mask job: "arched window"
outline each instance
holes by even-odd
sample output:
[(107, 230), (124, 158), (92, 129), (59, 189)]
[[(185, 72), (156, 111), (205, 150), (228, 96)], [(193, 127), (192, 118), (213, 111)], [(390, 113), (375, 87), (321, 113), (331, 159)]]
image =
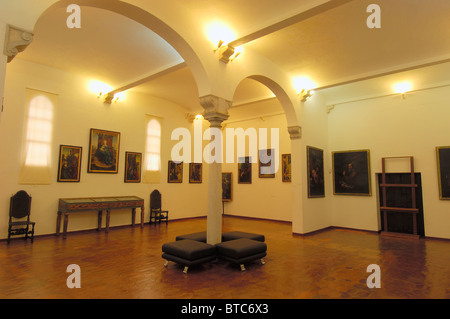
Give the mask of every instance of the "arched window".
[(155, 119), (152, 119), (148, 122), (147, 127), (146, 164), (146, 171), (160, 171), (161, 167), (161, 158), (160, 154), (161, 150), (161, 126), (159, 121)]
[(31, 99), (29, 106), (28, 118), (27, 122), (25, 167), (26, 166), (49, 167), (51, 163), (50, 160), (53, 124), (53, 104), (48, 98), (42, 95), (39, 95)]
[(19, 180), (19, 184), (51, 184), (52, 178), (52, 169), (51, 165), (53, 129), (54, 121), (54, 114), (57, 101), (57, 95), (32, 89), (27, 89), (26, 94), (26, 101), (27, 109), (25, 121), (22, 162)]

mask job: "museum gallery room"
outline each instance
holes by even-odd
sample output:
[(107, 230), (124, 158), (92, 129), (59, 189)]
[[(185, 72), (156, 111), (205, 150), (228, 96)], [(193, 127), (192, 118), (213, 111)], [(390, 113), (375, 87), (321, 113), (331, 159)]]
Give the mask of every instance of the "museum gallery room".
[[(191, 300), (191, 307), (196, 300), (419, 299), (450, 299), (450, 0), (283, 0), (279, 1), (133, 0), (0, 0), (0, 98), (0, 299), (124, 299)], [(252, 311), (267, 312), (262, 301)]]

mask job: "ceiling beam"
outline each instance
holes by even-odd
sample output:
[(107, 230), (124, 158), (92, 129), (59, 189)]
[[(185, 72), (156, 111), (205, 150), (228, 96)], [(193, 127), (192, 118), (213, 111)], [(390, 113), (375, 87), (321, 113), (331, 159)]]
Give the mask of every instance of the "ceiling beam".
[(277, 31), (281, 30), (285, 28), (323, 13), (327, 11), (340, 6), (354, 0), (330, 0), (292, 16), (270, 25), (262, 28), (258, 30), (240, 38), (230, 42), (228, 46), (235, 48), (242, 45), (260, 38)]
[(356, 75), (348, 78), (343, 79), (339, 79), (329, 83), (324, 84), (319, 87), (314, 88), (314, 91), (318, 91), (347, 84), (373, 79), (400, 73), (428, 67), (441, 64), (450, 62), (450, 55), (446, 55), (444, 56), (440, 56), (411, 63), (404, 64), (390, 68), (381, 69), (369, 73)]
[(156, 71), (153, 71), (146, 75), (121, 86), (121, 87), (115, 89), (111, 91), (106, 94), (104, 102), (110, 104), (115, 94), (119, 93), (140, 85), (145, 83), (156, 79), (163, 76), (181, 69), (187, 66), (186, 62), (182, 62), (173, 64), (163, 67)]

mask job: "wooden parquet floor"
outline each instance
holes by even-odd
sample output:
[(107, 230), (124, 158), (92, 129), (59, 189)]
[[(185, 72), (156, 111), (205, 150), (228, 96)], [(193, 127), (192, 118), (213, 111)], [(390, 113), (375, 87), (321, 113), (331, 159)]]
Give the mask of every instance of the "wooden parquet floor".
[[(239, 266), (223, 261), (215, 261), (189, 269), (188, 275), (182, 272), (183, 267), (171, 262), (166, 269), (161, 255), (162, 243), (174, 241), (176, 236), (206, 230), (206, 218), (172, 221), (168, 224), (113, 228), (109, 233), (93, 231), (68, 234), (67, 239), (54, 236), (37, 237), (33, 243), (16, 238), (9, 246), (5, 241), (0, 242), (0, 298), (5, 299), (227, 299), (396, 299), (450, 299), (450, 241), (425, 238), (417, 240), (383, 237), (375, 233), (340, 229), (328, 229), (306, 236), (292, 235), (290, 223), (247, 219), (225, 216), (223, 220), (223, 232), (237, 230), (265, 234), (268, 250), (265, 266), (256, 261), (245, 266), (247, 271), (241, 272)], [(81, 288), (67, 288), (66, 281), (69, 275), (66, 271), (69, 264), (79, 264), (81, 272)], [(371, 274), (366, 271), (370, 264), (380, 265), (381, 288), (367, 288), (366, 280)]]

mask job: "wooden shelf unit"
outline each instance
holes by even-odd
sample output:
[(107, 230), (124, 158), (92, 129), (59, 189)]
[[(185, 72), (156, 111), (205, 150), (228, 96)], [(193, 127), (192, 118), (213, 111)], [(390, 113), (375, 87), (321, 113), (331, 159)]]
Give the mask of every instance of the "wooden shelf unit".
[[(382, 157), (382, 182), (380, 185), (382, 189), (382, 205), (379, 210), (384, 212), (383, 217), (384, 230), (381, 234), (388, 235), (403, 236), (408, 237), (412, 237), (419, 238), (417, 224), (417, 216), (420, 210), (417, 208), (416, 189), (418, 186), (415, 181), (414, 160), (413, 156), (401, 156), (397, 157)], [(403, 159), (401, 158), (410, 159), (410, 170), (411, 182), (408, 184), (390, 184), (386, 183), (386, 160), (391, 159)], [(389, 212), (398, 212), (409, 213), (413, 215), (413, 234), (400, 233), (388, 232), (388, 225), (387, 216)], [(412, 203), (412, 207), (387, 207), (387, 198), (386, 194), (389, 187), (398, 187), (411, 188)]]

